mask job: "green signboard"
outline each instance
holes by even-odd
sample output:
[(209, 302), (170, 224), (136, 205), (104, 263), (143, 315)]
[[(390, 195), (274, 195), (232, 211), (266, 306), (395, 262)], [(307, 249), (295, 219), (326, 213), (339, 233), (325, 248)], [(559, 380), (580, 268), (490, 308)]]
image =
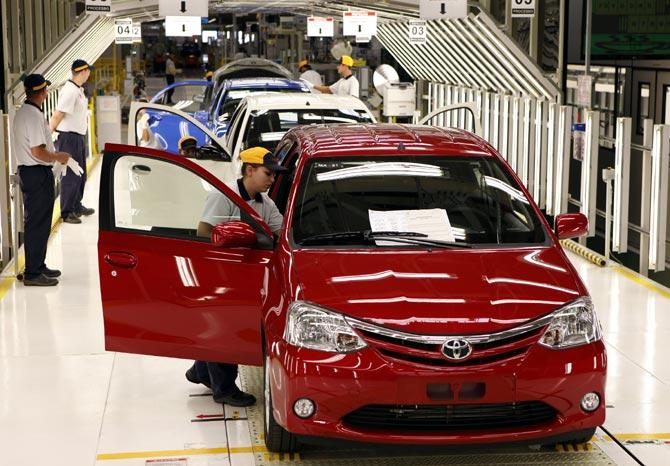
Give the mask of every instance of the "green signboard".
[(670, 57), (670, 0), (593, 0), (592, 45), (591, 54), (596, 57), (660, 57), (665, 56)]

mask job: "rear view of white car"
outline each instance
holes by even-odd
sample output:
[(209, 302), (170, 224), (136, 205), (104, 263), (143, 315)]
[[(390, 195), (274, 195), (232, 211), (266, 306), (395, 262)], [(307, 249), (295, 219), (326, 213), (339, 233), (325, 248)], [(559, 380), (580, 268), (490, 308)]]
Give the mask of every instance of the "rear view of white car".
[(232, 116), (229, 130), (225, 137), (224, 144), (233, 161), (237, 160), (241, 150), (250, 147), (261, 146), (273, 151), (286, 132), (292, 128), (301, 125), (332, 123), (376, 123), (375, 119), (363, 102), (355, 97), (320, 94), (289, 93), (272, 94), (251, 95), (242, 100)]

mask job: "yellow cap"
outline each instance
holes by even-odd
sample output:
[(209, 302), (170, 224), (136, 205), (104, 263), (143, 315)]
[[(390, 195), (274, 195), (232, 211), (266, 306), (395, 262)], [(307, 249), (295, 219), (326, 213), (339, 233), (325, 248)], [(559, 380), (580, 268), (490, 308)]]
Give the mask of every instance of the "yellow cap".
[(262, 147), (253, 147), (240, 152), (240, 158), (242, 162), (254, 164), (264, 164), (264, 159), (265, 155), (271, 152), (267, 149)]
[(276, 172), (285, 172), (287, 169), (281, 166), (278, 159), (272, 155), (271, 151), (265, 148), (258, 146), (241, 151), (239, 157), (242, 162), (257, 165), (261, 165)]
[(303, 60), (298, 63), (298, 69), (299, 69), (309, 64), (308, 60)]
[(205, 75), (205, 78), (208, 78), (213, 76), (215, 74), (211, 71), (207, 71)]
[(341, 64), (349, 67), (353, 67), (354, 62), (351, 56), (345, 55), (343, 55), (340, 62)]
[(178, 144), (179, 149), (184, 149), (190, 147), (196, 147), (197, 145), (197, 141), (195, 137), (186, 135), (179, 139)]

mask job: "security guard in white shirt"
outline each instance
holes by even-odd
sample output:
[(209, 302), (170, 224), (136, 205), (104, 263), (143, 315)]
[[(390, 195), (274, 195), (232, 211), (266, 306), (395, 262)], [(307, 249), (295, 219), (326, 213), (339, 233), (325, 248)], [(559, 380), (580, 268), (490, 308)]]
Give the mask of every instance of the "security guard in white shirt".
[(339, 95), (350, 95), (359, 99), (359, 82), (355, 76), (352, 73), (351, 69), (354, 63), (352, 57), (347, 55), (343, 55), (337, 67), (337, 71), (342, 78), (330, 86), (316, 85), (313, 88), (324, 93)]
[(70, 157), (67, 153), (55, 151), (47, 121), (42, 111), (42, 105), (47, 97), (47, 88), (51, 83), (40, 74), (30, 74), (23, 82), (26, 94), (26, 101), (16, 113), (12, 125), (12, 145), (18, 168), (24, 205), (24, 237), (25, 259), (24, 286), (53, 286), (58, 284), (56, 277), (60, 277), (61, 271), (46, 267), (45, 260), (55, 198), (52, 166), (56, 161), (67, 165)]
[(72, 78), (66, 82), (60, 90), (57, 106), (50, 120), (51, 130), (60, 133), (56, 142), (56, 149), (70, 154), (85, 171), (81, 177), (68, 170), (62, 180), (60, 197), (61, 209), (61, 216), (64, 222), (75, 224), (81, 223), (80, 215), (90, 216), (96, 211), (81, 204), (87, 177), (85, 172), (86, 162), (86, 135), (88, 127), (88, 100), (84, 93), (83, 86), (88, 79), (93, 67), (83, 60), (77, 58), (72, 65)]

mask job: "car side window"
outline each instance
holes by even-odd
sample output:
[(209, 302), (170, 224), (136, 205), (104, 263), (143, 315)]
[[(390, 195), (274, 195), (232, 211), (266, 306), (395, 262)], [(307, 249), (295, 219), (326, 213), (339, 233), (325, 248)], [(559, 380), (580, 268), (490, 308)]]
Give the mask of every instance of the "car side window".
[(234, 201), (200, 176), (184, 167), (166, 160), (133, 155), (123, 155), (115, 162), (113, 173), (113, 225), (117, 228), (142, 232), (149, 235), (208, 242), (210, 238), (197, 236), (198, 224), (203, 221), (212, 225), (234, 220), (241, 220), (250, 224), (258, 232), (261, 227), (237, 207)]

